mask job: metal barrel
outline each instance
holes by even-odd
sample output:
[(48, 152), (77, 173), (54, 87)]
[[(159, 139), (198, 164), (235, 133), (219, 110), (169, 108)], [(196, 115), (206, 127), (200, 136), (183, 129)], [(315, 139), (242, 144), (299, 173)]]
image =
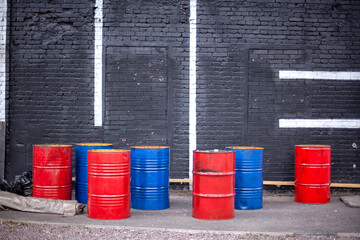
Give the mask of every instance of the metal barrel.
[(88, 184), (88, 152), (89, 150), (100, 149), (112, 149), (114, 145), (107, 143), (79, 143), (75, 145), (76, 157), (75, 156), (76, 162), (76, 182), (75, 195), (76, 199), (79, 203), (86, 204), (87, 204)]
[(89, 218), (108, 220), (109, 219), (122, 219), (130, 217), (130, 150), (110, 149), (101, 149), (97, 150), (92, 150), (88, 151), (88, 199), (87, 212)]
[(322, 204), (330, 202), (330, 186), (331, 182), (330, 178), (331, 172), (331, 147), (326, 145), (295, 145), (295, 150), (295, 202), (305, 203)]
[(192, 216), (195, 218), (209, 220), (222, 220), (234, 218), (234, 177), (235, 173), (234, 164), (235, 153), (232, 151), (220, 151), (216, 150), (202, 151), (197, 150), (193, 152), (193, 189)]
[(72, 146), (70, 145), (45, 144), (43, 145), (33, 145), (33, 197), (67, 200), (71, 200), (72, 180)]
[(131, 207), (135, 209), (150, 210), (159, 210), (169, 208), (169, 170), (170, 148), (166, 146), (136, 146), (131, 148)]
[(263, 189), (263, 148), (259, 147), (237, 146), (233, 146), (231, 147), (227, 147), (226, 150), (231, 150), (235, 151), (235, 205), (235, 209), (245, 210), (262, 209)]

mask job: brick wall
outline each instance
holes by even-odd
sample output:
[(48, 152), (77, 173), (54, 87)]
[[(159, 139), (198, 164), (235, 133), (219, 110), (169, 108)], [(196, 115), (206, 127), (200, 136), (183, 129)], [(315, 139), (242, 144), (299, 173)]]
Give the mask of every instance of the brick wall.
[(31, 169), (32, 163), (32, 145), (38, 143), (73, 143), (85, 141), (95, 141), (102, 138), (102, 131), (93, 127), (93, 17), (94, 2), (84, 0), (64, 1), (30, 1), (11, 1), (10, 10), (11, 14), (10, 31), (10, 71), (9, 96), (10, 100), (9, 109), (9, 132), (7, 140), (7, 156), (6, 175), (10, 177), (23, 171)]
[[(198, 93), (198, 102), (206, 106), (219, 104), (214, 117), (213, 109), (199, 109), (199, 133), (203, 148), (222, 148), (229, 144), (261, 146), (265, 148), (264, 165), (264, 179), (292, 181), (294, 174), (294, 144), (328, 144), (332, 146), (332, 182), (360, 182), (359, 158), (360, 152), (358, 148), (360, 137), (360, 131), (355, 129), (350, 130), (338, 129), (279, 129), (279, 118), (333, 118), (356, 119), (360, 117), (360, 81), (294, 80), (279, 80), (279, 70), (359, 71), (360, 55), (360, 26), (356, 16), (360, 13), (360, 3), (352, 1), (314, 1), (310, 3), (303, 1), (212, 1), (198, 0), (199, 72), (199, 89), (207, 89)], [(201, 129), (206, 129), (206, 135)], [(227, 131), (232, 134), (222, 134)]]
[[(31, 146), (36, 143), (67, 143), (104, 141), (113, 143), (117, 148), (128, 148), (133, 145), (171, 145), (171, 178), (188, 178), (189, 32), (189, 1), (136, 0), (132, 1), (105, 0), (103, 4), (104, 86), (104, 123), (102, 127), (94, 127), (93, 111), (94, 97), (94, 2), (82, 0), (64, 1), (24, 1), (11, 1), (10, 68), (9, 98), (10, 128), (7, 141), (7, 177), (28, 169), (32, 165)], [(230, 145), (253, 145), (265, 147), (265, 180), (293, 180), (294, 144), (330, 144), (332, 148), (332, 182), (360, 182), (360, 131), (340, 129), (279, 129), (278, 118), (333, 118), (360, 119), (360, 81), (296, 80), (279, 79), (279, 70), (360, 71), (360, 24), (358, 20), (360, 5), (357, 1), (314, 0), (309, 3), (303, 0), (240, 1), (230, 0), (198, 0), (197, 39), (197, 141), (198, 149), (223, 148)]]

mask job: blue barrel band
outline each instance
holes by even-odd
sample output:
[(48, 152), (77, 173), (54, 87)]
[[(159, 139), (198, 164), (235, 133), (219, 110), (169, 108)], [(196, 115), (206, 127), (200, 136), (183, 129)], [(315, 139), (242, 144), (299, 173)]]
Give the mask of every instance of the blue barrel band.
[(235, 168), (235, 171), (250, 172), (262, 172), (263, 170), (263, 168), (251, 169), (237, 168)]

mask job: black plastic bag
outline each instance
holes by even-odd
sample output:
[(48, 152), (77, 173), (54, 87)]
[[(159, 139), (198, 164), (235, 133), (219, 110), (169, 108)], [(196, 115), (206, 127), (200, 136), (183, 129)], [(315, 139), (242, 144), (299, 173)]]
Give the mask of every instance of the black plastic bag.
[(5, 179), (1, 179), (0, 182), (0, 190), (9, 192), (24, 196), (31, 196), (32, 194), (32, 171), (27, 171), (29, 172), (24, 172), (20, 175), (16, 175), (13, 180), (8, 181)]

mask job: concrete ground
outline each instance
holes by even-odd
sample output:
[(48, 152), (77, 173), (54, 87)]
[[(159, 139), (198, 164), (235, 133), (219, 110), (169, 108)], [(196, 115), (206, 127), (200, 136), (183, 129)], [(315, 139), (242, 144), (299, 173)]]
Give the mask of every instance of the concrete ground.
[(257, 210), (235, 210), (235, 219), (216, 221), (200, 220), (192, 217), (192, 197), (172, 193), (170, 199), (170, 208), (166, 210), (154, 211), (135, 210), (131, 208), (131, 218), (120, 220), (96, 220), (88, 218), (86, 213), (70, 217), (65, 217), (57, 215), (32, 213), (13, 211), (0, 211), (0, 221), (8, 221), (24, 223), (40, 223), (53, 224), (65, 226), (82, 226), (98, 228), (119, 228), (163, 230), (185, 232), (203, 232), (245, 234), (245, 233), (260, 234), (279, 236), (303, 235), (308, 236), (336, 236), (360, 238), (360, 208), (352, 208), (343, 203), (338, 197), (333, 197), (330, 203), (317, 205), (296, 203), (293, 201), (293, 197), (285, 196), (264, 196), (263, 203), (263, 209)]

